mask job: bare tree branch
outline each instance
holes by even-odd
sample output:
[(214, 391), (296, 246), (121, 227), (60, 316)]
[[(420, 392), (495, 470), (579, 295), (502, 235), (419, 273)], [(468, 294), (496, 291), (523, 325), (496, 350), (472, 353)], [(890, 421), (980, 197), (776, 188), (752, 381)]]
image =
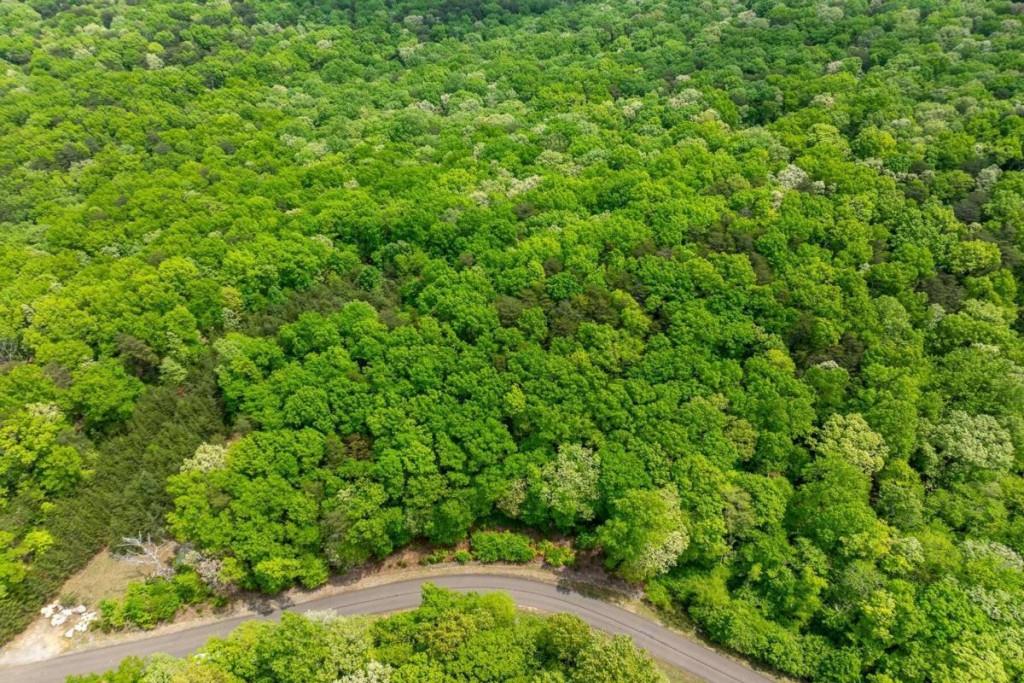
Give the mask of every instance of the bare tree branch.
[(122, 548), (121, 559), (126, 562), (152, 568), (154, 574), (162, 578), (170, 578), (174, 576), (174, 570), (165, 561), (160, 558), (158, 545), (148, 535), (144, 541), (141, 536), (134, 537), (122, 537), (121, 550)]

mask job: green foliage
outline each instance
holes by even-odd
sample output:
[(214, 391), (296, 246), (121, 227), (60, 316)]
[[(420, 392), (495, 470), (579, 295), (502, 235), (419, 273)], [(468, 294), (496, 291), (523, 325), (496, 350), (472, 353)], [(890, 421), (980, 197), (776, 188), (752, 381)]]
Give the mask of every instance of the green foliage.
[(100, 602), (100, 616), (96, 626), (105, 631), (120, 630), (130, 628), (148, 630), (156, 627), (160, 623), (172, 620), (179, 610), (185, 606), (200, 603), (207, 599), (210, 595), (203, 582), (195, 572), (187, 571), (177, 574), (171, 579), (155, 578), (142, 582), (133, 582), (129, 584), (123, 597), (115, 600), (104, 600)]
[[(88, 555), (118, 536), (167, 530), (221, 562), (223, 579), (265, 591), (310, 584), (416, 541), (456, 547), (476, 528), (509, 525), (574, 536), (628, 578), (656, 582), (659, 604), (674, 603), (719, 641), (795, 676), (823, 680), (1019, 679), (1022, 586), (1011, 568), (1024, 553), (1024, 356), (1019, 319), (1024, 213), (1024, 16), (1014, 2), (727, 2), (368, 2), (84, 3), (7, 3), (0, 11), (0, 471), (1, 637), (8, 638)], [(412, 680), (442, 676), (427, 664)]]
[(329, 560), (335, 567), (346, 569), (356, 566), (374, 556), (382, 559), (393, 550), (397, 542), (403, 540), (401, 528), (401, 513), (397, 507), (386, 507), (387, 497), (384, 487), (374, 482), (363, 487), (345, 486), (326, 504), (322, 522), (324, 537), (324, 546)]
[(23, 411), (8, 418), (0, 429), (0, 451), (3, 455), (0, 461), (0, 506), (5, 505), (14, 496), (53, 498), (69, 492), (82, 479), (92, 474), (85, 466), (90, 457), (66, 442), (66, 434), (71, 431), (58, 407), (46, 404), (29, 404)]
[(573, 565), (575, 561), (575, 553), (571, 547), (564, 545), (560, 545), (544, 540), (537, 545), (537, 550), (543, 557), (545, 563), (550, 566), (558, 568)]
[(622, 681), (635, 681), (639, 683), (659, 683), (665, 680), (664, 676), (650, 665), (650, 659), (638, 651), (628, 636), (617, 636), (610, 640), (594, 642), (581, 650), (576, 658), (576, 670), (570, 674), (569, 681), (576, 683), (616, 683)]
[(120, 363), (112, 360), (106, 360), (101, 362), (84, 364), (73, 376), (73, 383), (68, 393), (68, 399), (76, 411), (83, 416), (86, 428), (98, 429), (126, 419), (131, 415), (134, 401), (142, 391), (142, 383), (126, 374)]
[(182, 681), (312, 683), (377, 683), (443, 680), (488, 681), (565, 681), (587, 683), (592, 681), (661, 683), (666, 680), (649, 658), (624, 637), (611, 639), (596, 633), (577, 618), (566, 615), (541, 617), (519, 613), (505, 594), (461, 595), (427, 585), (423, 587), (423, 603), (418, 609), (377, 620), (283, 614), (280, 623), (247, 622), (225, 639), (214, 639), (185, 661), (157, 654), (145, 660), (127, 658), (115, 672), (69, 678), (69, 683), (143, 683), (166, 680)]
[(674, 491), (668, 489), (656, 490), (633, 489), (615, 502), (615, 511), (608, 521), (598, 529), (598, 538), (610, 567), (615, 568), (627, 579), (641, 581), (665, 572), (672, 568), (690, 543), (686, 520), (679, 508), (679, 500)]
[[(251, 435), (233, 445), (227, 452), (223, 466), (209, 471), (187, 469), (169, 479), (169, 489), (175, 497), (176, 510), (167, 517), (172, 530), (177, 534), (194, 539), (205, 548), (218, 553), (233, 549), (239, 575), (233, 578), (246, 587), (276, 592), (297, 582), (311, 589), (327, 580), (327, 564), (317, 556), (321, 541), (317, 520), (317, 506), (304, 492), (329, 483), (318, 478), (322, 473), (318, 468), (324, 456), (324, 438), (314, 430), (299, 432), (263, 432)], [(236, 551), (243, 546), (249, 549), (244, 554)]]
[(480, 562), (487, 563), (501, 562), (518, 563), (525, 563), (533, 560), (536, 553), (528, 537), (509, 531), (477, 531), (472, 534), (471, 539), (472, 550), (474, 555)]
[(815, 650), (798, 635), (763, 617), (752, 602), (730, 598), (720, 572), (710, 580), (689, 581), (677, 587), (680, 596), (688, 606), (689, 613), (713, 639), (728, 645), (739, 653), (756, 658), (781, 671), (800, 676), (809, 677), (814, 675), (814, 664), (807, 659), (814, 656)]
[[(160, 534), (171, 499), (165, 490), (167, 473), (177, 470), (183, 460), (220, 427), (220, 415), (209, 378), (193, 375), (183, 389), (161, 388), (149, 391), (140, 399), (123, 432), (95, 446), (94, 475), (80, 481), (70, 493), (42, 502), (19, 497), (11, 502), (10, 514), (26, 532), (19, 542), (17, 535), (11, 547), (18, 558), (14, 576), (19, 579), (0, 600), (0, 639), (13, 637), (38, 614), (38, 608), (57, 594), (65, 580), (105, 546), (114, 546), (125, 536)], [(52, 542), (24, 544), (34, 532), (47, 535)], [(78, 436), (70, 441), (83, 454), (93, 450)], [(36, 519), (35, 526), (26, 529), (24, 519)], [(57, 438), (57, 444), (72, 435), (64, 431)], [(19, 373), (16, 367), (0, 379)]]
[(14, 535), (9, 532), (0, 532), (0, 598), (7, 596), (10, 587), (23, 582), (28, 572), (29, 566), (28, 561), (37, 553), (44, 551), (53, 544), (53, 537), (44, 530), (32, 530), (27, 533), (16, 544)]
[(421, 563), (427, 565), (437, 564), (444, 562), (448, 559), (449, 553), (443, 549), (438, 549), (422, 558)]
[(32, 561), (54, 546), (54, 537), (50, 531), (32, 526), (43, 522), (45, 514), (53, 510), (55, 501), (72, 493), (81, 482), (91, 477), (94, 472), (86, 467), (94, 459), (87, 443), (77, 438), (59, 408), (55, 404), (31, 403), (0, 422), (0, 519), (15, 520), (11, 531), (0, 528), (0, 599), (8, 595), (12, 587), (23, 582), (29, 574)]

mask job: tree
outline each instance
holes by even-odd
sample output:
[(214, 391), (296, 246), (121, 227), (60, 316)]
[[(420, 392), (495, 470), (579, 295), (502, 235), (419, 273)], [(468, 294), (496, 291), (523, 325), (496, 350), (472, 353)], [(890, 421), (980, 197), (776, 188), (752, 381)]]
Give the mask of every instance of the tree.
[(626, 636), (616, 636), (610, 640), (594, 642), (579, 653), (577, 669), (570, 676), (570, 681), (581, 683), (612, 683), (618, 681), (636, 681), (640, 683), (663, 683), (667, 680), (663, 674), (654, 668), (649, 657), (640, 653)]
[(541, 499), (549, 510), (557, 526), (565, 531), (578, 522), (584, 522), (593, 519), (598, 495), (598, 482), (600, 475), (600, 463), (597, 455), (593, 450), (577, 444), (566, 444), (559, 447), (556, 457), (542, 468)]
[(881, 470), (885, 463), (888, 452), (887, 446), (881, 436), (873, 431), (861, 415), (857, 414), (833, 415), (824, 424), (818, 433), (815, 442), (815, 448), (820, 456), (841, 458), (853, 464), (870, 476)]
[(11, 497), (19, 493), (34, 493), (48, 499), (68, 493), (82, 480), (92, 473), (87, 467), (93, 456), (88, 451), (84, 452), (66, 442), (71, 431), (58, 407), (52, 404), (29, 404), (24, 410), (5, 420), (0, 429), (0, 506), (4, 505)]
[(669, 569), (674, 565), (689, 543), (686, 521), (680, 509), (677, 494), (670, 489), (652, 490), (633, 489), (615, 502), (613, 515), (598, 529), (598, 539), (606, 557), (606, 564), (631, 581), (643, 581)]
[(886, 526), (878, 520), (869, 500), (871, 485), (870, 479), (861, 468), (844, 458), (833, 456), (815, 460), (805, 470), (805, 482), (796, 490), (787, 514), (787, 525), (789, 529), (812, 540), (818, 547), (843, 559), (878, 556), (883, 550), (889, 534)]
[(83, 417), (86, 425), (89, 429), (98, 430), (116, 422), (123, 421), (131, 415), (135, 400), (143, 390), (143, 385), (138, 379), (128, 376), (119, 362), (111, 360), (104, 360), (84, 365), (72, 375), (72, 384), (68, 392), (70, 404), (75, 412)]
[(396, 537), (401, 540), (403, 534), (402, 512), (399, 508), (386, 506), (388, 499), (383, 487), (376, 483), (365, 483), (358, 486), (349, 486), (341, 489), (327, 507), (323, 519), (323, 532), (325, 551), (332, 565), (343, 570), (359, 565), (371, 557), (384, 558), (394, 549)]
[(592, 644), (593, 635), (589, 627), (579, 618), (574, 615), (564, 614), (557, 614), (549, 617), (545, 620), (542, 638), (542, 646), (549, 656), (561, 662), (568, 664), (573, 664), (578, 661), (582, 653)]
[(22, 582), (25, 578), (32, 556), (45, 550), (53, 544), (53, 537), (44, 530), (31, 530), (15, 543), (15, 536), (9, 532), (4, 531), (0, 532), (0, 597), (6, 596), (12, 587)]
[(318, 486), (319, 466), (324, 456), (324, 437), (314, 430), (307, 429), (297, 432), (256, 432), (232, 445), (225, 458), (226, 467), (208, 471), (189, 469), (169, 479), (169, 488), (175, 500), (175, 510), (167, 516), (172, 532), (192, 541), (202, 550), (234, 558), (242, 584), (275, 593), (297, 581), (310, 588), (327, 579), (326, 563), (319, 557), (321, 542), (318, 501), (305, 493)]
[(907, 462), (900, 460), (891, 460), (879, 475), (877, 501), (874, 507), (887, 522), (900, 529), (907, 530), (916, 528), (922, 524), (925, 518), (924, 504), (925, 490), (919, 475)]
[[(35, 0), (0, 5), (0, 489), (0, 523), (14, 549), (36, 529), (52, 534), (50, 547), (14, 558), (25, 577), (0, 598), (0, 641), (14, 635), (63, 581), (113, 538), (170, 531), (203, 556), (204, 576), (271, 591), (392, 552), (414, 539), (448, 545), (505, 518), (539, 533), (573, 533), (582, 551), (604, 539), (625, 573), (643, 574), (652, 596), (718, 640), (797, 679), (921, 682), (936, 677), (1019, 677), (1019, 584), (979, 547), (1024, 549), (1024, 354), (1020, 318), (1024, 207), (1024, 89), (1019, 2), (601, 2), (424, 0), (91, 3)], [(530, 669), (532, 637), (506, 659), (493, 654), (518, 644), (507, 631), (467, 630), (468, 617), (452, 605), (444, 662), (396, 637), (386, 648), (397, 680), (566, 679), (572, 672), (551, 662)], [(677, 491), (680, 538), (628, 505), (669, 487)], [(36, 404), (58, 405), (67, 418), (45, 425), (29, 415)], [(928, 592), (954, 578), (970, 596)], [(173, 676), (218, 680), (209, 664)], [(333, 676), (370, 674), (365, 660)], [(522, 540), (506, 544), (521, 558), (534, 550)]]
[(174, 571), (160, 555), (159, 547), (148, 537), (144, 540), (139, 536), (121, 538), (121, 544), (122, 558), (125, 562), (149, 568), (155, 576), (167, 579), (173, 577)]
[(994, 417), (987, 415), (972, 415), (956, 409), (942, 422), (934, 427), (929, 438), (929, 447), (925, 452), (927, 472), (933, 477), (947, 481), (964, 480), (1007, 471), (1014, 462), (1014, 450), (1009, 434)]

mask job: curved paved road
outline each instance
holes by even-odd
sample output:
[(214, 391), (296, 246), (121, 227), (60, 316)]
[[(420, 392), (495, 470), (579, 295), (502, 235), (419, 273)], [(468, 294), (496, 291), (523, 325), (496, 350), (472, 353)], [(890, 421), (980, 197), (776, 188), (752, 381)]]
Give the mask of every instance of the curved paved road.
[[(332, 610), (340, 614), (395, 612), (419, 606), (421, 584), (427, 582), (453, 590), (481, 592), (505, 591), (521, 606), (545, 612), (567, 612), (575, 614), (595, 628), (608, 633), (628, 635), (639, 646), (656, 658), (713, 683), (768, 683), (771, 679), (694, 641), (642, 617), (609, 603), (582, 595), (566, 588), (518, 577), (468, 573), (407, 580), (324, 597), (287, 608), (292, 611)], [(58, 683), (70, 675), (102, 671), (115, 667), (123, 658), (133, 655), (140, 656), (160, 652), (183, 656), (195, 650), (211, 637), (225, 635), (247, 619), (279, 619), (279, 611), (263, 617), (239, 617), (111, 646), (71, 653), (48, 660), (0, 670), (0, 680), (22, 683)]]

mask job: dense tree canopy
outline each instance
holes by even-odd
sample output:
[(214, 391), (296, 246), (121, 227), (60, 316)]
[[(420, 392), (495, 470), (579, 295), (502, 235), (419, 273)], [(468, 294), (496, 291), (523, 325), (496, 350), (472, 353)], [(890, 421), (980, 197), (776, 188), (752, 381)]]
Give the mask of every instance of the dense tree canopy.
[[(522, 525), (602, 550), (609, 568), (646, 585), (659, 606), (684, 612), (711, 638), (791, 675), (826, 681), (1014, 681), (1024, 675), (1024, 360), (1017, 283), (1024, 270), (1024, 10), (1011, 0), (743, 0), (600, 2), (409, 0), (325, 3), (270, 1), (121, 3), (33, 1), (0, 5), (0, 449), (0, 623), (8, 636), (84, 557), (118, 529), (166, 531), (220, 562), (223, 581), (265, 591), (308, 585), (416, 540), (455, 545), (480, 527)], [(587, 655), (596, 669), (614, 650)]]

